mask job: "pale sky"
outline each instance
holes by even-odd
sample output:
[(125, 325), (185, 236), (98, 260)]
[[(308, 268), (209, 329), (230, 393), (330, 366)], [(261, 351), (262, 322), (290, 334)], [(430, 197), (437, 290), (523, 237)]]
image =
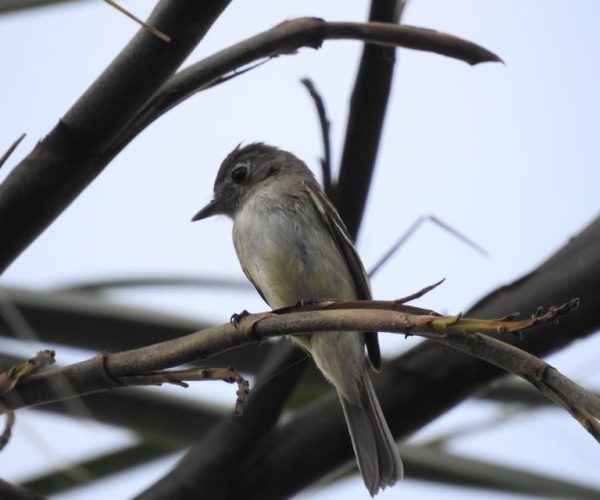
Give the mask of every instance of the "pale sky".
[[(375, 177), (357, 248), (368, 269), (419, 216), (433, 213), (489, 251), (485, 259), (437, 228), (427, 223), (373, 279), (374, 297), (383, 299), (401, 297), (445, 277), (444, 285), (417, 303), (442, 312), (459, 312), (487, 292), (522, 275), (550, 255), (598, 214), (600, 102), (600, 2), (543, 1), (413, 0), (406, 9), (405, 23), (444, 31), (474, 41), (497, 53), (507, 63), (472, 66), (440, 56), (401, 49)], [(213, 179), (222, 159), (237, 143), (261, 140), (295, 152), (319, 174), (320, 136), (313, 104), (298, 80), (310, 76), (323, 95), (331, 121), (334, 163), (340, 160), (349, 96), (361, 48), (358, 42), (327, 42), (321, 50), (303, 49), (297, 55), (280, 57), (228, 83), (194, 96), (144, 131), (69, 208), (2, 276), (3, 285), (43, 288), (94, 279), (125, 276), (224, 276), (243, 279), (231, 242), (231, 223), (224, 218), (190, 224), (191, 216), (211, 197)], [(130, 20), (98, 0), (0, 16), (0, 89), (0, 151), (7, 147), (24, 131), (27, 137), (0, 172), (0, 180), (46, 134), (138, 29)], [(558, 409), (545, 415), (528, 413), (490, 430), (457, 440), (454, 451), (600, 486), (598, 445), (567, 415)], [(129, 434), (94, 424), (72, 424), (69, 419), (21, 412), (12, 440), (0, 456), (3, 479), (20, 480), (58, 461), (75, 460), (97, 449), (127, 444)], [(364, 20), (369, 2), (263, 1), (233, 2), (189, 60), (193, 61), (287, 19), (307, 15), (333, 20)], [(233, 312), (246, 309), (257, 312), (267, 308), (251, 288), (247, 293), (156, 291), (120, 293), (117, 298), (133, 304), (225, 322)], [(550, 361), (577, 381), (600, 387), (599, 340), (583, 341)], [(56, 496), (62, 500), (80, 498), (125, 498), (145, 487), (173, 462), (161, 461), (130, 477), (101, 482), (92, 489)], [(465, 403), (419, 433), (420, 440), (483, 418), (494, 410), (484, 403)], [(464, 498), (464, 491), (407, 480), (376, 498)], [(357, 477), (318, 492), (306, 492), (300, 498), (370, 498)], [(390, 356), (417, 342), (383, 334), (383, 350)], [(144, 18), (151, 3), (137, 0), (122, 4)], [(92, 353), (57, 353), (62, 362), (89, 357)], [(229, 387), (213, 386), (208, 392), (227, 393), (224, 402), (233, 401)], [(509, 496), (468, 491), (475, 498), (514, 498)]]

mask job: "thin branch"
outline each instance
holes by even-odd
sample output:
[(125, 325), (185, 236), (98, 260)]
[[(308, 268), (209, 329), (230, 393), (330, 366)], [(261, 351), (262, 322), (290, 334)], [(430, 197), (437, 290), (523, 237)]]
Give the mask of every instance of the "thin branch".
[(141, 26), (149, 32), (158, 38), (165, 42), (170, 42), (171, 38), (153, 26), (145, 22), (117, 3), (113, 0), (104, 0), (104, 2), (111, 6)]
[(269, 59), (264, 59), (259, 61), (241, 68), (237, 68), (226, 74), (214, 80), (210, 83), (203, 87), (202, 90), (207, 90), (227, 82), (259, 67), (269, 62)]
[(418, 299), (422, 297), (442, 284), (445, 280), (445, 277), (437, 282), (431, 285), (427, 286), (420, 290), (414, 293), (402, 298), (396, 300), (395, 302), (400, 305), (400, 304), (404, 304)]
[(39, 404), (74, 395), (57, 394), (47, 383), (54, 377), (61, 376), (72, 382), (74, 391), (79, 395), (119, 387), (136, 375), (145, 375), (162, 368), (179, 364), (242, 344), (278, 336), (333, 331), (384, 331), (422, 336), (484, 360), (528, 380), (556, 402), (567, 408), (596, 439), (600, 440), (600, 400), (566, 378), (542, 360), (516, 347), (489, 336), (484, 333), (516, 333), (540, 324), (553, 321), (577, 307), (578, 301), (574, 300), (524, 320), (512, 320), (505, 317), (494, 320), (488, 320), (429, 314), (414, 314), (415, 308), (410, 306), (409, 313), (403, 312), (407, 306), (400, 305), (395, 301), (353, 301), (323, 300), (309, 306), (311, 310), (299, 312), (275, 312), (249, 315), (236, 324), (227, 324), (197, 332), (185, 337), (130, 351), (108, 355), (28, 378), (3, 398), (6, 408), (13, 409), (33, 404)]
[(422, 51), (431, 52), (464, 61), (472, 66), (484, 62), (503, 62), (501, 58), (492, 52), (472, 42), (435, 30), (405, 25), (400, 26), (393, 24), (373, 22), (367, 23), (334, 22), (328, 23), (326, 39), (358, 39), (373, 44), (401, 47)]
[(56, 4), (70, 2), (74, 3), (76, 0), (0, 0), (0, 14), (4, 13), (8, 13), (15, 12), (21, 10), (30, 9), (38, 7), (45, 7)]
[(0, 395), (1, 395), (13, 389), (20, 380), (34, 373), (40, 369), (49, 366), (54, 363), (55, 359), (54, 360), (55, 353), (51, 350), (45, 350), (37, 353), (35, 357), (4, 370), (0, 374)]
[(304, 17), (286, 21), (266, 31), (235, 44), (200, 61), (180, 71), (169, 79), (114, 142), (111, 146), (104, 151), (102, 161), (108, 162), (145, 128), (163, 114), (194, 94), (212, 86), (214, 82), (226, 74), (261, 59), (293, 54), (302, 47), (319, 48), (326, 39), (351, 39), (365, 41), (375, 44), (393, 45), (438, 53), (474, 64), (502, 61), (497, 55), (480, 46), (454, 36), (431, 30), (409, 26), (387, 25), (383, 23), (361, 23), (327, 22), (321, 19)]
[(420, 215), (413, 223), (390, 248), (372, 267), (369, 273), (370, 277), (374, 276), (377, 272), (406, 242), (424, 222), (429, 221), (437, 225), (485, 257), (489, 257), (488, 252), (480, 246), (468, 238), (463, 234), (437, 217), (431, 214), (429, 215)]
[(3, 166), (6, 161), (18, 146), (25, 137), (26, 135), (24, 132), (20, 137), (15, 140), (12, 144), (0, 158), (0, 168)]
[[(280, 419), (284, 405), (293, 391), (306, 365), (307, 357), (304, 352), (288, 343), (277, 343), (279, 349), (267, 359), (256, 379), (255, 387), (249, 397), (245, 410), (244, 418), (229, 417), (221, 420), (203, 440), (191, 449), (187, 455), (163, 478), (136, 497), (137, 500), (145, 499), (202, 497), (219, 498), (233, 498), (229, 493), (239, 477), (241, 466), (259, 445), (267, 440), (269, 434)], [(195, 479), (191, 482), (182, 479), (190, 476)]]
[(121, 385), (131, 386), (140, 385), (161, 385), (165, 383), (173, 384), (186, 388), (190, 386), (184, 381), (193, 381), (218, 380), (230, 383), (236, 383), (238, 387), (236, 394), (237, 398), (234, 409), (234, 414), (240, 417), (243, 413), (243, 407), (247, 399), (249, 392), (249, 382), (241, 375), (231, 368), (220, 368), (213, 367), (209, 368), (193, 368), (182, 370), (177, 370), (167, 371), (163, 370), (136, 375), (120, 377), (118, 380)]
[(6, 419), (5, 426), (4, 430), (0, 436), (0, 453), (9, 441), (12, 435), (12, 430), (14, 426), (15, 420), (15, 414), (12, 410), (5, 413)]
[[(47, 350), (38, 352), (35, 357), (27, 361), (12, 366), (0, 372), (0, 395), (1, 395), (13, 389), (19, 381), (41, 369), (54, 363), (54, 351)], [(0, 435), (0, 451), (2, 451), (12, 436), (12, 431), (15, 421), (15, 416), (13, 411), (6, 411), (6, 420), (4, 432)], [(0, 404), (0, 412), (4, 412), (5, 408)]]
[(65, 293), (78, 292), (93, 292), (104, 291), (109, 289), (148, 287), (182, 287), (205, 288), (217, 288), (241, 290), (252, 290), (251, 286), (246, 280), (232, 279), (217, 277), (163, 276), (146, 276), (142, 277), (129, 277), (85, 281), (68, 284), (52, 288), (53, 292)]
[(322, 97), (316, 88), (313, 82), (309, 78), (305, 78), (300, 81), (306, 88), (313, 100), (317, 111), (323, 143), (323, 156), (320, 162), (322, 170), (322, 182), (324, 191), (328, 196), (332, 196), (332, 165), (331, 156), (330, 133), (330, 124)]

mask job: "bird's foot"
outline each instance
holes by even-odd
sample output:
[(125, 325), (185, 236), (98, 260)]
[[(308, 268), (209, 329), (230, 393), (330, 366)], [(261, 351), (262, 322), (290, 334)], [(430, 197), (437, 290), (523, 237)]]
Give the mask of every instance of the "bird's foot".
[(318, 302), (318, 299), (310, 298), (303, 298), (298, 301), (296, 305), (297, 308), (304, 308), (314, 306), (316, 306)]
[(251, 314), (246, 310), (244, 310), (239, 313), (235, 313), (231, 315), (230, 319), (230, 323), (235, 327), (237, 327), (240, 322), (246, 317)]

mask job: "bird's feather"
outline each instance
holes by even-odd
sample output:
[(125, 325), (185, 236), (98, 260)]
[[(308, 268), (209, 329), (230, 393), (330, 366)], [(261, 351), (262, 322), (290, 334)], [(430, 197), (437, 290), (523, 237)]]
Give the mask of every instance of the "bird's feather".
[[(305, 182), (305, 188), (311, 200), (320, 216), (326, 228), (332, 236), (345, 260), (348, 268), (355, 284), (358, 299), (371, 299), (372, 297), (368, 276), (360, 259), (344, 223), (335, 209), (320, 189), (311, 186)], [(370, 363), (374, 370), (379, 371), (381, 368), (381, 357), (378, 339), (377, 332), (364, 332), (364, 338)]]

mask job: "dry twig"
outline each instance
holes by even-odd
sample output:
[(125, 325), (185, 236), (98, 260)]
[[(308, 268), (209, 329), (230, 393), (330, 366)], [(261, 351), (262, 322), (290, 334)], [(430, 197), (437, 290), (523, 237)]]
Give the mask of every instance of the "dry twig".
[(13, 411), (6, 412), (6, 419), (5, 428), (3, 432), (0, 436), (0, 451), (2, 451), (10, 439), (12, 435), (12, 429), (14, 425), (15, 421), (15, 415)]
[(249, 392), (249, 382), (240, 374), (232, 368), (225, 368), (212, 367), (208, 368), (195, 368), (180, 370), (165, 371), (165, 370), (145, 373), (138, 375), (119, 377), (118, 381), (124, 385), (161, 385), (166, 382), (186, 388), (190, 386), (184, 381), (216, 380), (220, 380), (229, 383), (235, 383), (239, 386), (236, 392), (237, 398), (233, 413), (238, 416), (243, 414), (243, 407), (247, 399)]
[[(54, 361), (54, 351), (48, 350), (38, 352), (34, 358), (9, 368), (0, 373), (0, 395), (12, 390), (20, 380), (35, 372), (41, 368), (51, 365)], [(12, 436), (12, 431), (15, 421), (15, 415), (13, 411), (6, 411), (6, 419), (5, 428), (0, 438), (0, 450), (1, 452)], [(0, 414), (4, 408), (3, 405), (0, 404)]]
[(305, 78), (300, 81), (306, 88), (313, 100), (316, 108), (319, 120), (323, 144), (323, 156), (320, 161), (322, 169), (322, 180), (323, 188), (327, 195), (331, 195), (332, 191), (332, 174), (331, 176), (332, 167), (330, 137), (330, 122), (327, 115), (323, 99), (310, 78)]
[(21, 379), (30, 375), (41, 368), (48, 366), (54, 363), (55, 359), (54, 360), (55, 353), (51, 350), (45, 350), (37, 353), (35, 357), (31, 359), (0, 372), (0, 395), (12, 390)]
[(485, 257), (489, 257), (488, 252), (480, 246), (457, 230), (433, 215), (420, 215), (413, 223), (401, 236), (383, 256), (374, 264), (369, 272), (369, 276), (372, 277), (398, 250), (416, 231), (425, 221), (429, 221), (437, 225)]
[(26, 133), (23, 133), (20, 137), (16, 139), (13, 143), (0, 158), (0, 169), (6, 161), (18, 146), (25, 137)]
[(153, 35), (166, 42), (170, 42), (171, 38), (153, 26), (145, 22), (123, 7), (117, 3), (113, 0), (104, 0), (106, 3), (125, 15), (141, 26)]

